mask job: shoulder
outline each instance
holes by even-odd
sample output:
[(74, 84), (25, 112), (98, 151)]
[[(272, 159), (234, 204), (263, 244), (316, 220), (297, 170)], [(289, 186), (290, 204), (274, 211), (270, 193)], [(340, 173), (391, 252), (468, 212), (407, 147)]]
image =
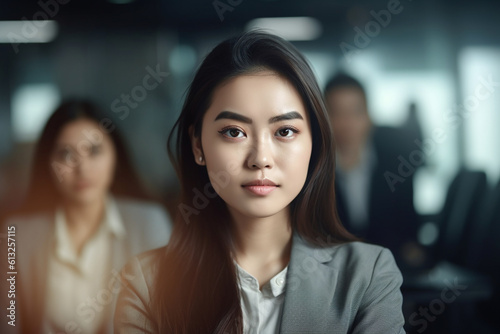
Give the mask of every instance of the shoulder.
[(360, 242), (351, 242), (337, 247), (331, 262), (338, 268), (338, 283), (336, 288), (346, 292), (343, 302), (351, 305), (353, 311), (353, 333), (403, 333), (404, 319), (402, 312), (402, 304), (403, 300), (400, 288), (403, 282), (403, 278), (391, 252), (385, 248)]
[(402, 280), (400, 271), (396, 264), (393, 254), (389, 249), (379, 246), (362, 242), (349, 242), (344, 244), (339, 245), (332, 248), (332, 261), (330, 265), (335, 267), (341, 273), (353, 279), (360, 279), (371, 283), (373, 277), (383, 273), (398, 279)]
[(31, 224), (48, 222), (49, 221), (53, 218), (53, 213), (45, 212), (41, 212), (37, 213), (34, 213), (22, 215), (10, 216), (5, 220), (5, 225)]
[[(29, 277), (40, 275), (40, 270), (44, 271), (43, 266), (33, 265), (35, 263), (42, 263), (48, 256), (55, 234), (53, 213), (35, 213), (26, 215), (12, 216), (5, 220), (3, 226), (0, 226), (5, 239), (0, 241), (2, 251), (6, 254), (7, 250), (7, 246), (15, 248), (16, 266), (17, 270), (21, 275), (20, 282), (29, 281)], [(30, 289), (33, 285), (32, 283), (25, 284), (23, 289)], [(7, 237), (11, 238), (7, 243)], [(7, 260), (4, 264), (7, 265)]]
[(381, 299), (381, 297), (387, 295), (386, 301), (390, 301), (395, 303), (394, 305), (401, 304), (401, 298), (400, 288), (403, 282), (403, 278), (401, 273), (390, 250), (383, 247), (362, 242), (351, 242), (338, 245), (330, 248), (331, 254), (331, 261), (324, 263), (333, 271), (337, 273), (337, 282), (336, 288), (346, 291), (351, 291), (351, 295), (346, 298), (350, 299), (361, 308), (374, 302)]
[(295, 235), (293, 247), (297, 253), (301, 253), (304, 255), (314, 256), (318, 261), (340, 269), (346, 266), (356, 266), (360, 267), (373, 265), (378, 262), (390, 262), (394, 259), (391, 251), (384, 247), (359, 241), (355, 241), (323, 246), (314, 245), (297, 235)]
[(141, 307), (147, 307), (151, 299), (156, 271), (159, 264), (159, 260), (166, 248), (165, 246), (144, 252), (130, 258), (122, 270), (120, 278), (122, 282), (120, 297), (123, 301), (124, 298), (129, 303), (140, 305), (144, 305)]
[(139, 291), (146, 292), (141, 294), (145, 299), (150, 300), (150, 293), (159, 260), (161, 256), (166, 250), (166, 246), (157, 248), (144, 252), (132, 257), (123, 268), (122, 273), (122, 277), (126, 279), (128, 283)]
[(376, 245), (355, 241), (357, 242), (350, 242), (331, 247), (332, 255), (332, 265), (342, 265), (352, 267), (352, 266), (362, 268), (371, 268), (377, 265), (379, 266), (383, 265), (394, 271), (399, 271), (395, 263), (393, 255), (389, 249)]
[(150, 303), (153, 292), (153, 288), (156, 270), (159, 263), (159, 259), (167, 247), (161, 247), (140, 254), (131, 258), (122, 270), (120, 279), (122, 283), (118, 297), (114, 318), (115, 332), (136, 332), (137, 328), (141, 328), (142, 332), (153, 332), (153, 327), (152, 312), (150, 308)]
[(321, 247), (312, 245), (299, 238), (292, 250), (291, 272), (295, 275), (290, 276), (289, 282), (300, 284), (301, 288), (295, 294), (301, 303), (311, 303), (316, 304), (319, 299), (328, 313), (328, 318), (332, 325), (344, 324), (346, 328), (351, 328), (350, 333), (403, 333), (404, 319), (402, 313), (402, 295), (400, 289), (402, 282), (402, 276), (389, 249), (361, 242), (351, 242)]
[(15, 233), (17, 239), (21, 240), (25, 239), (29, 240), (36, 239), (43, 239), (44, 236), (53, 232), (51, 228), (54, 218), (54, 213), (46, 212), (41, 212), (39, 213), (35, 213), (8, 217), (3, 223), (2, 230), (5, 231), (9, 228), (9, 230)]
[(350, 280), (358, 281), (367, 286), (382, 282), (385, 277), (388, 280), (392, 280), (400, 285), (402, 284), (402, 276), (393, 255), (389, 249), (380, 246), (359, 242), (350, 242), (345, 244), (337, 246), (333, 251), (332, 261), (331, 265), (336, 267), (341, 275)]
[(365, 284), (370, 284), (374, 276), (384, 273), (399, 280), (402, 280), (400, 271), (397, 266), (391, 251), (386, 248), (379, 246), (362, 242), (349, 242), (323, 247), (316, 246), (309, 243), (298, 237), (295, 242), (296, 253), (295, 262), (303, 262), (308, 261), (315, 262), (328, 267), (337, 273), (339, 279), (343, 280), (347, 283), (354, 281), (361, 281)]

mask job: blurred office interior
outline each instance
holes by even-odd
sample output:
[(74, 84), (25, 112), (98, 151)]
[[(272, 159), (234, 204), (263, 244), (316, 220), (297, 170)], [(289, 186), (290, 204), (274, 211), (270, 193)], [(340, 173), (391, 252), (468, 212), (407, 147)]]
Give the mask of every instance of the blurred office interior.
[[(292, 41), (310, 61), (322, 88), (333, 74), (341, 70), (354, 76), (366, 86), (370, 114), (376, 125), (397, 128), (408, 135), (408, 148), (392, 158), (404, 167), (389, 172), (414, 182), (414, 206), (420, 218), (419, 242), (427, 253), (418, 270), (406, 274), (408, 285), (404, 287), (406, 327), (409, 333), (499, 333), (500, 327), (493, 311), (498, 299), (500, 224), (498, 208), (500, 204), (500, 155), (497, 151), (500, 137), (500, 84), (500, 1), (435, 0), (363, 0), (191, 0), (187, 1), (151, 0), (12, 0), (0, 2), (0, 210), (4, 211), (21, 203), (27, 182), (32, 149), (47, 118), (64, 98), (83, 97), (96, 101), (123, 133), (141, 177), (149, 190), (163, 200), (172, 213), (178, 188), (175, 174), (166, 154), (166, 139), (180, 111), (186, 89), (201, 59), (220, 40), (247, 29), (265, 28)], [(457, 279), (466, 287), (450, 303), (440, 297), (446, 283)], [(422, 314), (421, 307), (429, 309), (429, 314)]]

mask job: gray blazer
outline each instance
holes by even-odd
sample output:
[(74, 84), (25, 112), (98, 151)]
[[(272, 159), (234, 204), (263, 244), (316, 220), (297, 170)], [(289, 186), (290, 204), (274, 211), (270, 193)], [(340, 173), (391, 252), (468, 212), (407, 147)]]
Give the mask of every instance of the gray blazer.
[[(9, 287), (5, 286), (6, 279), (3, 278), (7, 271), (2, 263), (2, 280), (0, 301), (2, 301), (0, 314), (1, 318), (0, 333), (41, 333), (44, 315), (43, 313), (47, 280), (47, 267), (50, 251), (54, 244), (54, 213), (15, 218), (7, 221), (6, 226), (16, 226), (16, 267), (17, 271), (16, 282), (16, 327), (7, 325), (6, 307), (8, 302), (6, 298)], [(125, 241), (113, 238), (111, 265), (109, 282), (113, 282), (112, 277), (117, 275), (130, 258), (140, 253), (166, 245), (170, 236), (171, 228), (171, 222), (163, 208), (156, 204), (115, 198), (116, 203), (126, 231)], [(112, 333), (112, 315), (104, 329), (104, 333)], [(7, 250), (5, 240), (2, 234), (2, 254), (6, 254)], [(1, 233), (7, 233), (7, 227), (3, 225)], [(113, 303), (116, 303), (116, 291)], [(7, 262), (6, 258), (1, 262)], [(112, 310), (116, 307), (112, 305)]]
[[(405, 333), (403, 329), (404, 321), (402, 310), (402, 295), (400, 291), (402, 276), (389, 250), (378, 246), (357, 242), (352, 242), (324, 248), (314, 247), (295, 234), (293, 241), (291, 257), (287, 274), (285, 298), (279, 332), (283, 334), (288, 333), (306, 333), (399, 334)], [(133, 258), (124, 268), (122, 290), (119, 295), (114, 321), (115, 333), (155, 333), (151, 313), (148, 306), (153, 278), (152, 265), (163, 247)]]

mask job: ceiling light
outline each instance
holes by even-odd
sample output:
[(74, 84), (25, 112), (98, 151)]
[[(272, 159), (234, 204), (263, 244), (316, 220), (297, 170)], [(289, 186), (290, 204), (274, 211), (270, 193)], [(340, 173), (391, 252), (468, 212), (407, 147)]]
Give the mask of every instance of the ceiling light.
[(278, 17), (276, 18), (259, 18), (250, 21), (245, 28), (245, 30), (261, 29), (277, 35), (289, 41), (302, 41), (318, 39), (322, 32), (322, 28), (321, 24), (317, 19), (309, 17)]
[(46, 43), (52, 41), (57, 35), (58, 28), (56, 21), (44, 20), (36, 20), (32, 21), (24, 20), (19, 21), (0, 21), (0, 43), (10, 43), (14, 44), (27, 43)]

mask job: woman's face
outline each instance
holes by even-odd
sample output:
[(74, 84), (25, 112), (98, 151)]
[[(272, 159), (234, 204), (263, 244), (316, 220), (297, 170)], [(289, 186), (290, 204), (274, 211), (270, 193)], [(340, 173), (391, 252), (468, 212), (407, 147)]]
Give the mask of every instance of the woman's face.
[[(211, 183), (218, 194), (226, 203), (232, 215), (238, 214), (250, 217), (268, 217), (280, 213), (288, 213), (288, 206), (299, 193), (305, 183), (312, 149), (312, 138), (309, 117), (300, 96), (293, 86), (285, 79), (273, 72), (265, 71), (252, 74), (239, 76), (224, 83), (214, 91), (212, 102), (203, 119), (201, 139), (193, 137), (193, 150), (196, 162), (206, 166)], [(203, 156), (203, 162), (199, 161), (199, 156)]]
[(82, 118), (69, 123), (63, 127), (55, 143), (51, 156), (50, 162), (56, 186), (64, 201), (68, 201), (77, 204), (87, 204), (97, 200), (102, 200), (108, 191), (113, 179), (116, 161), (115, 149), (111, 139), (107, 133), (99, 128), (98, 124), (93, 120)]

